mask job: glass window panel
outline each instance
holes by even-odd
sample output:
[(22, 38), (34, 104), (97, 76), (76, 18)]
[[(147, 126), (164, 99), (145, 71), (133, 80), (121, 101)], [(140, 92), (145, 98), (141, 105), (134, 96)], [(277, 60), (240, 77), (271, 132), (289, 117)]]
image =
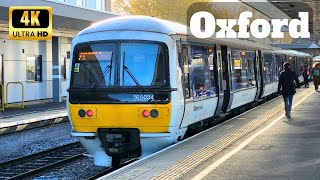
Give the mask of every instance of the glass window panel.
[(302, 70), (304, 66), (305, 61), (306, 62), (304, 58), (305, 57), (298, 57), (297, 66), (298, 69), (297, 69), (296, 73), (298, 77), (301, 76), (302, 76)]
[(186, 98), (190, 98), (190, 81), (189, 64), (189, 60), (188, 49), (187, 47), (183, 47), (182, 50), (182, 65), (183, 63), (182, 67), (184, 72), (184, 78), (185, 94)]
[(169, 80), (168, 63), (168, 59), (167, 48), (163, 45), (147, 43), (121, 43), (121, 54), (120, 59), (121, 63), (120, 70), (120, 86), (138, 86), (137, 82), (138, 83), (143, 86), (169, 86)]
[(64, 1), (68, 4), (75, 5), (77, 4), (76, 1), (76, 0), (66, 0)]
[(99, 87), (108, 87), (114, 85), (115, 56), (116, 48), (116, 43), (101, 43), (97, 44), (94, 44), (81, 46), (75, 49), (75, 56), (73, 70), (73, 75), (72, 86), (77, 87), (83, 87), (90, 88), (94, 86)]
[(61, 76), (63, 80), (66, 80), (66, 59), (64, 56), (63, 59), (62, 57), (60, 61), (61, 71)]
[(265, 53), (264, 56), (265, 63), (264, 68), (264, 75), (265, 83), (270, 83), (274, 81), (275, 68), (274, 67), (274, 58), (273, 54), (269, 53)]
[(275, 55), (276, 63), (276, 70), (275, 75), (276, 73), (276, 81), (280, 80), (279, 79), (280, 72), (282, 71), (282, 65), (283, 67), (282, 62), (282, 57), (279, 55)]
[(194, 98), (210, 96), (216, 94), (215, 90), (214, 75), (214, 68), (213, 64), (214, 56), (213, 57), (214, 52), (214, 48), (205, 46), (192, 45), (191, 48), (191, 52), (192, 56), (191, 63), (192, 78), (193, 90), (194, 88), (193, 94)]
[(103, 1), (104, 0), (96, 0), (96, 9), (99, 10), (104, 10), (104, 7), (102, 6), (104, 6)]
[(84, 0), (85, 7), (91, 9), (96, 9), (96, 0)]
[(255, 86), (256, 82), (255, 83), (254, 68), (255, 52), (253, 51), (239, 50), (233, 49), (231, 53), (231, 60), (232, 86), (232, 90), (237, 90), (250, 87)]
[(36, 79), (36, 57), (27, 57), (27, 81), (36, 81), (37, 77)]
[(76, 0), (76, 5), (80, 6), (84, 6), (84, 4), (83, 0)]

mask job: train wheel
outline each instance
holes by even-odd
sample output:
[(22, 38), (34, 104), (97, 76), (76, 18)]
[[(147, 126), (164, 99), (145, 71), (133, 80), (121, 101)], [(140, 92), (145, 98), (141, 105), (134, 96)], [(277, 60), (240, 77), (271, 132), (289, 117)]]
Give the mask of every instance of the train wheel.
[(120, 166), (121, 158), (117, 157), (112, 157), (112, 167), (119, 167)]

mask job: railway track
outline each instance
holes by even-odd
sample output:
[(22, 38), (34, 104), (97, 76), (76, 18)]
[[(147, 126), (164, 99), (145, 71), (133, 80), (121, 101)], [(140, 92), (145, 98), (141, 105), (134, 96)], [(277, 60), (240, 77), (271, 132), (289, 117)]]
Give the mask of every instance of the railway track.
[(59, 147), (55, 148), (28, 156), (20, 158), (5, 162), (0, 164), (0, 180), (5, 179), (21, 179), (30, 177), (34, 175), (48, 170), (58, 166), (69, 162), (75, 160), (82, 158), (83, 156), (82, 154), (86, 152), (86, 151), (79, 142), (69, 144)]
[(130, 158), (122, 160), (121, 164), (120, 165), (120, 166), (113, 168), (109, 168), (102, 172), (98, 174), (96, 174), (88, 178), (85, 179), (88, 180), (94, 180), (105, 175), (114, 171), (127, 165), (128, 165), (133, 162), (137, 160), (138, 159), (128, 159)]

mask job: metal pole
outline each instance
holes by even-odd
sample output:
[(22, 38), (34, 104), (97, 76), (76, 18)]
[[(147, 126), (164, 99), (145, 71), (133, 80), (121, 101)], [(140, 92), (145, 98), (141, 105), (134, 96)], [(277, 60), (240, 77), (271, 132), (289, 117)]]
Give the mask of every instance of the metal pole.
[(52, 88), (53, 98), (53, 102), (60, 102), (62, 101), (61, 96), (61, 83), (60, 68), (60, 64), (59, 59), (60, 61), (60, 44), (59, 37), (52, 37)]

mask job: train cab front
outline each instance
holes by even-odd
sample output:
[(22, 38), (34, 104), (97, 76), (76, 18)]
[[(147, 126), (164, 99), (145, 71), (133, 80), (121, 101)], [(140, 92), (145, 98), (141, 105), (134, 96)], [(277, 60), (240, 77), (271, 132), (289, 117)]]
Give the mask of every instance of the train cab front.
[(70, 87), (68, 91), (68, 105), (69, 115), (74, 131), (71, 135), (76, 136), (87, 150), (94, 158), (96, 165), (105, 166), (111, 166), (112, 159), (118, 159), (130, 157), (139, 157), (149, 151), (155, 151), (168, 146), (170, 137), (168, 136), (171, 113), (171, 95), (173, 90), (170, 87), (168, 49), (164, 43), (132, 41), (128, 42), (114, 41), (116, 42), (100, 42), (79, 44), (74, 47), (71, 74)]

